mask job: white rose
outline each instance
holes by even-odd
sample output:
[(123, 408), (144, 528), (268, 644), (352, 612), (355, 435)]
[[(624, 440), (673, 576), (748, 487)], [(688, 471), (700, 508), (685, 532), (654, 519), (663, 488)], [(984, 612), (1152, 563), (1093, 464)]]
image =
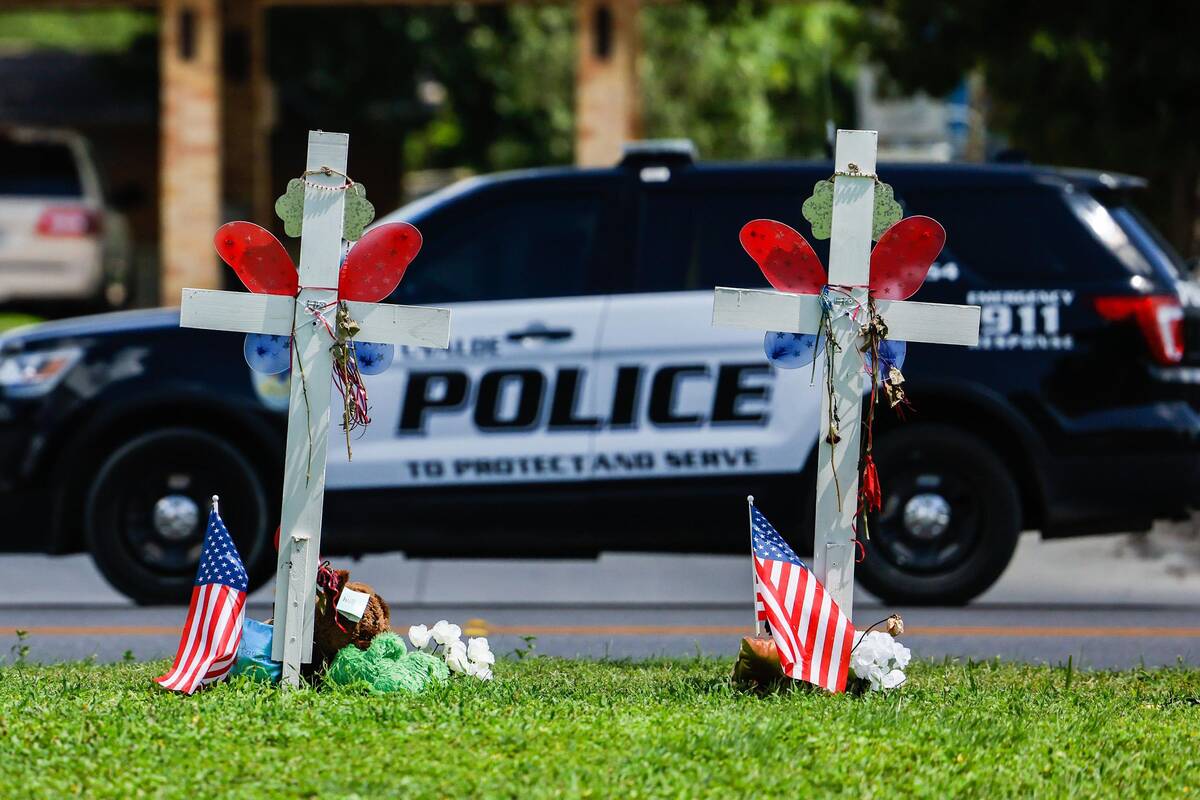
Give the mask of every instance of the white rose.
[(884, 672), (882, 668), (872, 665), (869, 669), (864, 677), (870, 682), (870, 691), (879, 691), (882, 687), (884, 676)]
[(889, 635), (872, 632), (862, 637), (853, 649), (851, 660), (857, 670), (863, 671), (872, 666), (884, 666), (891, 657), (892, 652), (891, 645), (893, 641)]
[(428, 643), (432, 635), (426, 625), (415, 625), (410, 627), (408, 633), (408, 637), (413, 646), (418, 649), (423, 649)]
[(467, 654), (469, 659), (474, 662), (481, 664), (489, 665), (495, 663), (495, 656), (490, 650), (489, 644), (486, 638), (482, 637), (469, 639), (467, 646)]
[(872, 674), (882, 672), (881, 667), (869, 661), (857, 661), (852, 664), (852, 668), (856, 676), (861, 679), (869, 679)]
[(892, 689), (902, 684), (905, 680), (905, 676), (904, 672), (898, 669), (893, 669), (882, 677), (882, 687), (885, 689)]
[(466, 646), (460, 641), (456, 640), (449, 644), (445, 652), (445, 661), (448, 667), (451, 671), (460, 673), (466, 672), (469, 664), (467, 657)]
[(458, 642), (461, 636), (461, 629), (458, 625), (452, 624), (445, 620), (439, 620), (432, 628), (431, 634), (434, 641), (443, 646), (448, 648), (453, 642)]
[(467, 674), (477, 678), (482, 681), (488, 681), (492, 679), (492, 671), (487, 664), (472, 662), (467, 664), (466, 669)]

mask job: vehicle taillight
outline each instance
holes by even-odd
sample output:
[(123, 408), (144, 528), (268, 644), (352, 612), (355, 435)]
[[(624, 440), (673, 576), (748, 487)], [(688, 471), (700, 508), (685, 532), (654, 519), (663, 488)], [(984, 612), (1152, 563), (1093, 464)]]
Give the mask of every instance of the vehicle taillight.
[(1130, 319), (1136, 320), (1156, 361), (1166, 365), (1178, 363), (1183, 359), (1183, 309), (1177, 297), (1165, 295), (1145, 296), (1115, 296), (1095, 298), (1095, 308), (1103, 318), (1114, 321)]
[(41, 215), (36, 224), (36, 230), (39, 235), (51, 237), (78, 237), (96, 234), (100, 229), (100, 218), (97, 212), (87, 208), (76, 206), (49, 207)]

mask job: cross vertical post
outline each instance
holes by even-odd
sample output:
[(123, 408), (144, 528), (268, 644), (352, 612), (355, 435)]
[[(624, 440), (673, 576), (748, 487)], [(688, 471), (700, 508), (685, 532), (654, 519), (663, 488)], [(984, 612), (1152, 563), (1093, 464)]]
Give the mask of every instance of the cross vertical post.
[[(315, 585), (321, 536), (333, 362), (328, 353), (329, 337), (320, 316), (332, 327), (336, 306), (341, 250), (345, 192), (331, 190), (344, 182), (341, 174), (319, 174), (323, 166), (342, 174), (347, 170), (348, 138), (346, 134), (310, 132), (305, 170), (311, 174), (306, 178), (299, 272), (299, 292), (294, 305), (294, 337), (280, 535), (275, 597), (276, 618), (289, 619), (289, 624), (273, 639), (272, 658), (284, 662), (284, 683), (298, 685), (300, 663), (311, 662), (315, 601)], [(301, 628), (290, 627), (289, 607), (297, 605), (304, 610)], [(302, 654), (299, 663), (284, 658), (285, 650), (298, 639)], [(307, 546), (293, 546), (294, 537), (308, 537)], [(298, 584), (303, 589), (298, 597), (293, 588)]]
[[(834, 344), (831, 352), (832, 392), (822, 392), (819, 436), (813, 567), (818, 578), (847, 617), (852, 619), (854, 556), (854, 527), (856, 518), (862, 408), (862, 361), (859, 328), (863, 320), (839, 314), (831, 322)], [(877, 132), (838, 130), (835, 151), (835, 182), (830, 245), (829, 284), (846, 287), (859, 307), (867, 307), (877, 143)], [(834, 409), (838, 420), (837, 441), (832, 441), (830, 424)]]

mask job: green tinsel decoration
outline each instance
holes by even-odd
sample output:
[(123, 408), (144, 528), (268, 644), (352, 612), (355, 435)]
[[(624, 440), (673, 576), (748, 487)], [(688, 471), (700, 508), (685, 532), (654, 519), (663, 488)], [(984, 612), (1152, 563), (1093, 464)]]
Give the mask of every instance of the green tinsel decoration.
[(365, 652), (350, 644), (338, 652), (324, 677), (327, 682), (337, 685), (366, 684), (372, 693), (402, 692), (416, 694), (435, 683), (448, 681), (449, 671), (443, 660), (419, 651), (409, 653), (402, 638), (393, 632), (388, 631), (376, 635)]

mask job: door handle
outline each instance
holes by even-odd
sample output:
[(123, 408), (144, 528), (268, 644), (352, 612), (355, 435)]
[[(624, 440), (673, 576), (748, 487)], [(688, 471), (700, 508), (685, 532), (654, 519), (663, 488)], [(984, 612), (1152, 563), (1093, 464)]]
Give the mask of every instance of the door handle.
[(506, 337), (508, 341), (520, 344), (525, 344), (535, 340), (546, 342), (560, 342), (570, 339), (573, 335), (573, 330), (565, 328), (549, 328), (539, 323), (533, 323), (523, 330), (509, 332)]

